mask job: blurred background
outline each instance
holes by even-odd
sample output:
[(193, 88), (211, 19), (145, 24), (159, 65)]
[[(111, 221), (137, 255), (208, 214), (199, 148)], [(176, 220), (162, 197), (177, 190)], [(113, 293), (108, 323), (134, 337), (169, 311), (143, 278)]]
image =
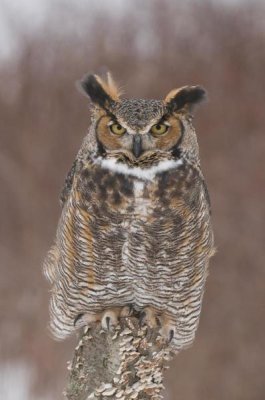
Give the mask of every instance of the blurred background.
[(64, 179), (89, 124), (88, 101), (75, 90), (75, 82), (88, 71), (100, 73), (110, 68), (128, 97), (163, 98), (172, 88), (188, 84), (202, 84), (209, 92), (209, 102), (198, 109), (195, 120), (201, 150), (202, 164), (212, 199), (213, 217), (218, 253), (212, 261), (197, 338), (193, 347), (176, 357), (166, 375), (166, 400), (264, 400), (265, 396), (265, 290), (264, 245), (265, 195), (264, 168), (265, 142), (264, 138), (265, 118), (265, 1), (146, 0), (110, 1), (75, 0), (0, 0), (0, 214), (0, 274), (0, 397), (6, 400), (44, 400), (61, 399), (67, 374), (66, 361), (72, 358), (75, 339), (55, 343), (47, 330), (49, 287), (42, 275), (41, 263), (53, 240), (60, 211), (58, 198)]

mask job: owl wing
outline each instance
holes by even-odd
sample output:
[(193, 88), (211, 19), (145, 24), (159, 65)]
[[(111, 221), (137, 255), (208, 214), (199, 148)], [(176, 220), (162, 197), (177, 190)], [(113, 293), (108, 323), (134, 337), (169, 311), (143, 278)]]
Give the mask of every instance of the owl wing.
[(72, 186), (75, 174), (80, 170), (80, 160), (79, 160), (76, 158), (73, 163), (71, 167), (66, 176), (63, 187), (61, 191), (60, 198), (60, 203), (62, 207), (63, 207), (65, 203), (69, 196)]
[(207, 202), (209, 210), (209, 214), (211, 215), (211, 201), (208, 189), (206, 182), (204, 178), (202, 178), (202, 186), (205, 196), (205, 198)]
[[(60, 252), (57, 244), (55, 242), (51, 247), (46, 256), (43, 263), (43, 271), (46, 278), (52, 283), (56, 280), (57, 273), (58, 269), (58, 265), (60, 256)], [(60, 203), (63, 208), (70, 195), (73, 185), (74, 178), (76, 174), (80, 167), (80, 161), (77, 157), (73, 163), (65, 179), (63, 187), (60, 196)]]

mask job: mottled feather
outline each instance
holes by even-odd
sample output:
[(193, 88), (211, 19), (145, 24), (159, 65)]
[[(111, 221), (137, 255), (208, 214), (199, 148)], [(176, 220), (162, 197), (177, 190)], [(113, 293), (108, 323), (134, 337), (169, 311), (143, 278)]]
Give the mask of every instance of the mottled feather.
[[(76, 329), (77, 321), (92, 321), (100, 320), (106, 310), (116, 310), (130, 305), (138, 314), (145, 310), (145, 320), (150, 327), (153, 314), (162, 324), (161, 334), (170, 336), (173, 350), (177, 351), (193, 342), (199, 320), (209, 261), (214, 251), (213, 235), (211, 226), (209, 196), (200, 165), (197, 140), (189, 111), (178, 113), (161, 100), (124, 100), (114, 95), (99, 78), (94, 78), (100, 88), (86, 86), (88, 92), (93, 91), (92, 97), (99, 94), (101, 100), (93, 99), (96, 105), (88, 134), (67, 177), (61, 198), (63, 207), (55, 241), (45, 261), (45, 272), (52, 284), (51, 302), (50, 306), (52, 331), (57, 338), (64, 338)], [(113, 134), (110, 127), (114, 122), (126, 127), (126, 132), (120, 137)], [(152, 135), (152, 126), (166, 124), (164, 136), (158, 137)], [(141, 154), (137, 157), (133, 154), (135, 136), (140, 137)], [(178, 95), (179, 91), (168, 94), (167, 101), (171, 103)], [(197, 101), (196, 93), (189, 93), (187, 99)], [(112, 97), (111, 113), (108, 108), (110, 103), (103, 100)], [(193, 92), (191, 87), (185, 91)]]

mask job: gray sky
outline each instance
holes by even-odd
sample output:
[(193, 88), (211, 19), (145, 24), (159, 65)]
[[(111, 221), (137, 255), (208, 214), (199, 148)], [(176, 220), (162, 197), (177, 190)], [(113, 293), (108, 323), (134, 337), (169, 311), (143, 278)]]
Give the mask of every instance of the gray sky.
[(42, 25), (46, 18), (48, 10), (55, 6), (66, 7), (70, 4), (75, 4), (76, 8), (90, 7), (93, 9), (102, 8), (112, 10), (116, 12), (123, 12), (126, 8), (127, 1), (123, 0), (0, 0), (0, 58), (7, 58), (16, 48), (18, 32), (16, 26), (20, 27), (22, 32), (30, 33), (37, 29)]
[[(16, 50), (18, 32), (16, 26), (20, 27), (22, 32), (30, 33), (37, 29), (42, 25), (46, 18), (48, 9), (53, 7), (58, 4), (62, 7), (67, 7), (67, 5), (74, 3), (77, 8), (88, 7), (88, 6), (94, 9), (99, 8), (109, 9), (109, 11), (120, 12), (124, 12), (129, 1), (134, 1), (132, 0), (0, 0), (0, 58), (5, 59)], [(216, 1), (233, 4), (241, 2), (245, 0), (213, 0)], [(250, 3), (252, 0), (248, 0)]]

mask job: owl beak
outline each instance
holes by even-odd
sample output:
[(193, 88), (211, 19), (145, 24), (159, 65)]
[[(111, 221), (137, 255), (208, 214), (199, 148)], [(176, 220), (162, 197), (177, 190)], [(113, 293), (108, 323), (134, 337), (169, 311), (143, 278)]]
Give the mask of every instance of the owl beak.
[(140, 134), (136, 134), (133, 138), (133, 153), (136, 158), (137, 158), (141, 155), (142, 151), (142, 143), (141, 136)]

